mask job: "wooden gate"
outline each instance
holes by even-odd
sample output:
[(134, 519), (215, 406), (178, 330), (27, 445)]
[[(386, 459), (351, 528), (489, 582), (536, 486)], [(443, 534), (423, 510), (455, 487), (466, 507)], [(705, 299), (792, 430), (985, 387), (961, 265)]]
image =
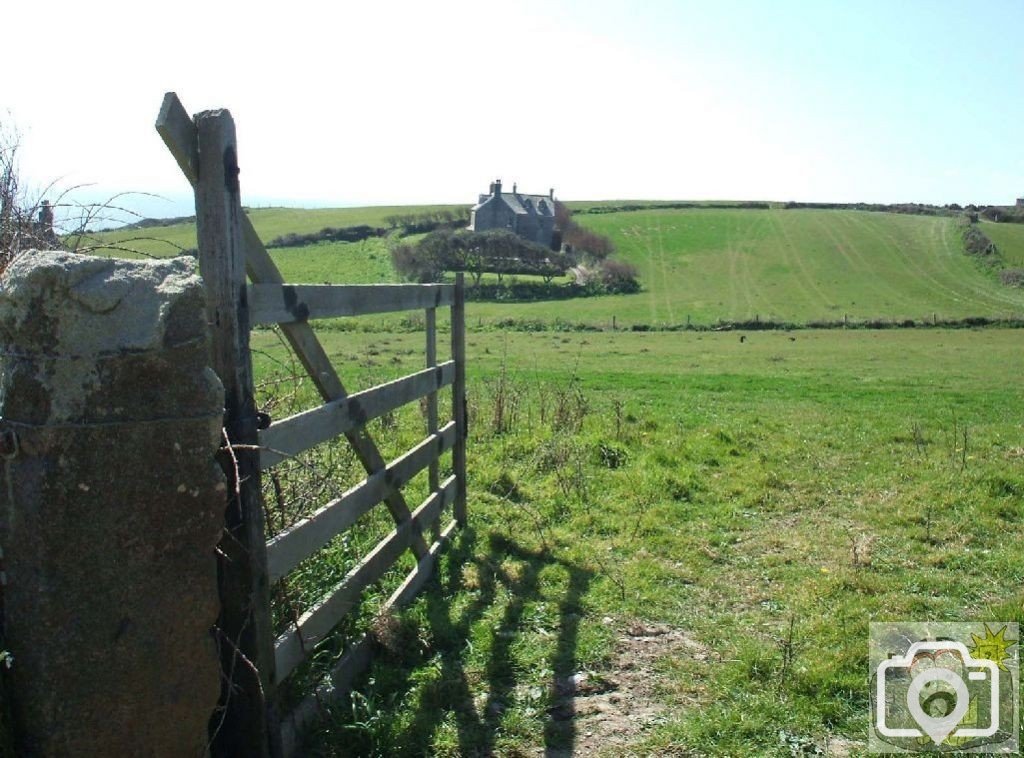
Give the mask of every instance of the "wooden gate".
[[(456, 528), (466, 523), (466, 426), (463, 280), (460, 273), (454, 285), (287, 285), (241, 207), (235, 129), (229, 111), (204, 111), (191, 119), (174, 92), (166, 94), (158, 118), (156, 128), (195, 192), (200, 270), (206, 283), (207, 309), (213, 333), (213, 366), (225, 386), (225, 469), (230, 487), (224, 537), (219, 547), (219, 583), (222, 607), (216, 631), (224, 678), (221, 707), (211, 726), (213, 755), (279, 756), (294, 753), (301, 729), (315, 716), (317, 699), (347, 691), (353, 677), (368, 665), (372, 642), (366, 637), (349, 647), (322, 686), (287, 715), (278, 714), (276, 690), (357, 603), (363, 590), (383, 575), (410, 548), (418, 562), (386, 604), (393, 608), (408, 603), (431, 574), (439, 552)], [(425, 311), (427, 369), (350, 396), (307, 321), (313, 319), (410, 310)], [(259, 472), (310, 448), (343, 434), (368, 474), (362, 482), (266, 542)], [(396, 525), (346, 576), (336, 588), (281, 635), (274, 635), (270, 604), (270, 586), (383, 501)], [(251, 326), (277, 323), (325, 401), (322, 406), (264, 426), (256, 410), (249, 338)], [(428, 437), (395, 461), (386, 462), (366, 429), (367, 421), (426, 397)], [(451, 360), (437, 363), (436, 314), (439, 307), (451, 307)], [(430, 494), (417, 508), (411, 510), (400, 489), (424, 468), (428, 470)], [(451, 385), (453, 420), (439, 427), (437, 392)], [(439, 482), (438, 457), (451, 449), (454, 475)], [(447, 506), (453, 505), (454, 518), (442, 528), (437, 527)], [(425, 536), (433, 526), (435, 537), (429, 544)]]

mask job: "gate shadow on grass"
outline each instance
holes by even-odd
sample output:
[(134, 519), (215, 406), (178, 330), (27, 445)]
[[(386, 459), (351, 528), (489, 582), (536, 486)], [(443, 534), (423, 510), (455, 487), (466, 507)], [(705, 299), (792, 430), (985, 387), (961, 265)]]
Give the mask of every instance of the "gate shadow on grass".
[[(412, 613), (429, 634), (429, 649), (409, 656), (409, 634), (401, 634), (379, 654), (367, 680), (356, 686), (377, 704), (394, 703), (396, 707), (383, 706), (397, 726), (381, 725), (369, 728), (350, 722), (330, 731), (344, 738), (344, 754), (422, 755), (430, 752), (436, 733), (445, 721), (454, 720), (459, 755), (486, 756), (495, 754), (499, 733), (517, 730), (502, 723), (506, 711), (513, 705), (522, 677), (522, 663), (516, 659), (514, 648), (530, 633), (529, 620), (523, 617), (532, 600), (557, 604), (557, 632), (544, 645), (542, 665), (551, 671), (547, 690), (537, 701), (554, 705), (543, 713), (545, 750), (550, 754), (571, 754), (576, 740), (571, 697), (563, 698), (578, 668), (577, 647), (582, 600), (594, 573), (543, 550), (531, 550), (504, 536), (486, 535), (486, 550), (477, 550), (480, 536), (469, 527), (455, 543), (439, 575), (429, 583)], [(483, 636), (475, 626), (493, 608), (503, 606), (499, 616)], [(414, 712), (402, 714), (402, 702), (417, 702)], [(488, 649), (483, 658), (475, 653), (472, 640)], [(468, 595), (472, 598), (464, 605), (452, 601)]]

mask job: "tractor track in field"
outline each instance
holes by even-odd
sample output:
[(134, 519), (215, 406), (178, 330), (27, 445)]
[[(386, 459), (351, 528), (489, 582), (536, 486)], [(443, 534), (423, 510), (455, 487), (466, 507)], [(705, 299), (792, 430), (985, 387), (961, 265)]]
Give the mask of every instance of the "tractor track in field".
[[(738, 249), (737, 244), (730, 239), (726, 244), (726, 250), (729, 267), (729, 287), (730, 299), (729, 308), (731, 316), (737, 319), (741, 312), (741, 298), (745, 301), (747, 309), (751, 307), (747, 281), (749, 277), (746, 265), (742, 260), (742, 254)], [(740, 282), (741, 276), (744, 281)]]
[(905, 294), (892, 284), (887, 278), (878, 276), (877, 270), (860, 252), (858, 247), (855, 243), (841, 227), (852, 223), (845, 214), (836, 218), (837, 223), (830, 224), (820, 217), (815, 219), (817, 227), (835, 244), (837, 249), (853, 270), (872, 276), (877, 281), (881, 281), (889, 295), (889, 299), (895, 304), (899, 304), (903, 307), (910, 307), (910, 303)]
[[(647, 271), (647, 281), (653, 281), (657, 274), (655, 261), (647, 233), (641, 226), (637, 225), (621, 229), (622, 234), (633, 239), (638, 251), (642, 253)], [(657, 301), (653, 288), (649, 288), (647, 300), (650, 308), (650, 319), (653, 324), (657, 319)]]
[(809, 270), (804, 259), (779, 215), (782, 211), (767, 211), (772, 214), (772, 221), (776, 229), (782, 238), (783, 244), (782, 251), (787, 267), (794, 271), (799, 271), (797, 281), (802, 296), (812, 307), (816, 304), (815, 299), (820, 303), (822, 314), (826, 313), (832, 299), (818, 286), (816, 278)]
[[(762, 315), (778, 317), (780, 309), (800, 314), (805, 321), (821, 317), (833, 318), (835, 310), (852, 308), (861, 317), (919, 318), (935, 312), (946, 317), (1024, 314), (1024, 299), (1019, 292), (1000, 287), (970, 266), (955, 237), (956, 226), (949, 219), (926, 219), (929, 223), (908, 226), (905, 219), (885, 219), (854, 211), (816, 214), (802, 224), (776, 210), (759, 213), (756, 218), (706, 218), (703, 223), (721, 227), (706, 239), (679, 238), (672, 225), (654, 214), (646, 216), (633, 225), (617, 227), (623, 246), (640, 266), (647, 281), (643, 298), (651, 323), (675, 323), (676, 313), (699, 303), (698, 312), (707, 305), (713, 317), (741, 319)], [(698, 278), (684, 288), (674, 287), (674, 280), (688, 273)], [(681, 259), (697, 268), (680, 270)], [(773, 273), (776, 267), (789, 271), (784, 276)]]
[[(1009, 303), (1015, 303), (1011, 297), (1004, 298), (968, 282), (960, 275), (943, 265), (942, 270), (951, 276), (958, 286), (952, 286), (942, 281), (915, 259), (913, 254), (906, 249), (895, 236), (879, 228), (877, 224), (868, 219), (856, 219), (860, 227), (885, 244), (894, 254), (911, 276), (915, 276), (918, 280), (927, 283), (934, 292), (941, 293), (954, 303), (963, 304), (970, 308), (975, 307), (985, 309), (993, 307), (1004, 307)], [(941, 261), (937, 261), (937, 265), (941, 265)]]
[[(669, 275), (665, 254), (661, 225), (659, 220), (656, 226), (644, 228), (635, 226), (629, 228), (630, 234), (635, 237), (644, 250), (649, 270), (652, 275), (651, 279), (658, 275), (664, 281), (668, 281)], [(665, 309), (668, 317), (667, 321), (672, 324), (674, 317), (670, 292), (666, 289), (663, 295)], [(651, 322), (658, 322), (658, 307), (659, 303), (652, 288), (650, 292)], [(657, 235), (657, 251), (652, 243), (652, 229)]]
[(873, 219), (855, 218), (855, 224), (866, 233), (882, 243), (899, 263), (911, 278), (926, 284), (932, 291), (942, 294), (953, 302), (958, 303), (964, 302), (963, 292), (950, 287), (938, 279), (916, 260), (894, 236), (878, 228)]
[[(669, 277), (668, 267), (666, 261), (664, 242), (660, 218), (656, 226), (658, 246), (658, 257), (662, 275), (666, 281)], [(671, 294), (667, 288), (664, 295), (665, 301), (665, 307), (668, 314), (668, 323), (674, 323), (674, 313), (671, 300)]]
[[(758, 294), (760, 290), (752, 277), (749, 259), (760, 231), (766, 223), (763, 217), (758, 217), (756, 221), (748, 227), (745, 233), (738, 234), (736, 238), (729, 240), (727, 244), (731, 276), (730, 284), (732, 307), (732, 317), (738, 319), (747, 319), (759, 313), (755, 300), (763, 304), (765, 300)], [(746, 311), (741, 313), (740, 298), (745, 302)], [(764, 312), (769, 314), (771, 307), (765, 305)]]

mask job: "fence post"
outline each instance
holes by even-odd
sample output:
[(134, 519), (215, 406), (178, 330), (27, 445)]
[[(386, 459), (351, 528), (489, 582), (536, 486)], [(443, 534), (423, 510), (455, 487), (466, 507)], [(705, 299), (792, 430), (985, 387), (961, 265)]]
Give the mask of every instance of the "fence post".
[(467, 419), (465, 360), (465, 319), (464, 276), (463, 272), (457, 272), (456, 278), (454, 298), (451, 310), (451, 324), (452, 356), (455, 363), (455, 376), (453, 386), (453, 413), (456, 426), (456, 438), (452, 452), (454, 473), (457, 478), (457, 492), (454, 508), (454, 514), (459, 527), (464, 527), (467, 521), (466, 504), (466, 453)]
[(225, 387), (225, 430), (232, 447), (222, 459), (228, 481), (229, 502), (225, 514), (225, 533), (220, 545), (218, 576), (221, 604), (217, 638), (224, 678), (220, 706), (211, 723), (213, 756), (253, 756), (259, 758), (279, 753), (280, 735), (274, 712), (274, 658), (265, 539), (257, 449), (258, 440), (251, 357), (249, 353), (249, 328), (235, 126), (228, 110), (213, 110), (195, 115), (198, 141), (198, 181), (195, 188), (196, 216), (200, 271), (205, 280), (207, 311), (212, 333), (213, 367)]

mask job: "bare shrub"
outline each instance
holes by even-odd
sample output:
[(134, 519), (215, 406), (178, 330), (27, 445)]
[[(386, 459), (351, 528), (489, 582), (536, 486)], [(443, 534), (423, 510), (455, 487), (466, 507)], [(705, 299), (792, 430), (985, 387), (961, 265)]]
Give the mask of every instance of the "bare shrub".
[(52, 228), (53, 212), (48, 202), (44, 205), (31, 201), (21, 182), (18, 161), (20, 138), (15, 130), (0, 122), (0, 272), (4, 269), (13, 258), (23, 251), (33, 248), (47, 248), (56, 246)]
[(1005, 269), (1000, 272), (1000, 280), (1005, 285), (1015, 287), (1020, 287), (1024, 286), (1024, 269), (1014, 268), (1016, 269)]
[[(30, 190), (23, 181), (18, 159), (21, 144), (19, 132), (9, 123), (0, 118), (0, 271), (4, 270), (15, 256), (32, 249), (59, 249), (84, 253), (100, 249), (126, 252), (151, 257), (131, 245), (136, 242), (155, 238), (145, 236), (123, 239), (116, 244), (100, 242), (89, 230), (99, 225), (122, 226), (127, 218), (137, 222), (124, 228), (146, 228), (145, 220), (137, 213), (121, 206), (119, 201), (128, 195), (157, 197), (148, 193), (119, 193), (99, 203), (79, 203), (73, 196), (82, 186), (60, 189), (54, 182), (37, 191)], [(164, 240), (159, 241), (172, 247), (172, 254), (185, 252), (182, 248)]]
[(622, 293), (633, 293), (639, 291), (638, 273), (636, 267), (629, 263), (610, 259), (602, 261), (600, 268), (600, 281), (606, 292), (615, 294)]
[(601, 261), (609, 257), (615, 250), (614, 245), (608, 237), (600, 235), (577, 224), (572, 218), (572, 211), (562, 203), (556, 200), (555, 207), (555, 214), (556, 224), (561, 232), (561, 238), (563, 242), (584, 253), (591, 261)]

